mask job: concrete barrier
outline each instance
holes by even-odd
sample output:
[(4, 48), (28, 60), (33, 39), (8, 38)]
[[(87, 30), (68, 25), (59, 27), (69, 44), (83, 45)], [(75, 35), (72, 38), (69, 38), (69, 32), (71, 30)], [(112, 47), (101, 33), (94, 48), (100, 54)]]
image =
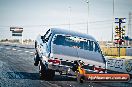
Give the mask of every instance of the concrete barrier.
[(127, 73), (132, 74), (132, 57), (128, 56), (124, 57), (120, 58), (122, 57), (118, 58), (116, 58), (106, 57), (106, 62), (107, 60), (106, 65), (108, 70), (114, 71), (122, 73)]
[(126, 48), (126, 55), (128, 56), (132, 56), (132, 48)]
[[(116, 47), (101, 47), (101, 49), (104, 55), (109, 56), (118, 56), (118, 48)], [(120, 56), (126, 56), (126, 48), (120, 48)]]

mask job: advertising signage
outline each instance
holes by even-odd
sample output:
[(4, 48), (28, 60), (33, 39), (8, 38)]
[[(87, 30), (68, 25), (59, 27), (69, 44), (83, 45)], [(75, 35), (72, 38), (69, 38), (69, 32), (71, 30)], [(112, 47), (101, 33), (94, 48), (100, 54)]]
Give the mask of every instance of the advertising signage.
[(22, 36), (23, 28), (21, 27), (10, 27), (10, 31), (12, 31), (12, 36)]

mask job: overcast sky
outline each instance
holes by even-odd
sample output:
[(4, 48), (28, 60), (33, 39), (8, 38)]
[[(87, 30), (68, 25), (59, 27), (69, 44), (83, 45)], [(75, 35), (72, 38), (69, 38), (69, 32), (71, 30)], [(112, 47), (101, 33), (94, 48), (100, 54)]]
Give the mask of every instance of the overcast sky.
[[(24, 28), (23, 37), (24, 39), (27, 38), (35, 39), (38, 33), (44, 33), (48, 28), (55, 27), (60, 28), (69, 29), (69, 25), (68, 25), (70, 22), (70, 30), (86, 33), (87, 26), (88, 12), (88, 7), (86, 1), (87, 0), (0, 0), (0, 39), (7, 38), (14, 38), (16, 37), (11, 37), (10, 26), (19, 26)], [(88, 33), (93, 36), (98, 40), (111, 40), (112, 23), (113, 11), (113, 0), (89, 0), (89, 26)], [(114, 0), (114, 17), (123, 17), (127, 18), (126, 21), (126, 27), (128, 24), (128, 17), (129, 12), (132, 12), (132, 0)], [(114, 26), (116, 26), (115, 23)], [(51, 26), (48, 25), (53, 25)]]

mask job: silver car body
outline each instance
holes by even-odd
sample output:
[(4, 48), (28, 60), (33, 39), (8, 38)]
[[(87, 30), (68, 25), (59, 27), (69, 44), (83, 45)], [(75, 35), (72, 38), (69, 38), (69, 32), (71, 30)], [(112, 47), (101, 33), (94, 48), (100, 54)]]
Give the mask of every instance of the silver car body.
[[(92, 36), (86, 34), (70, 31), (62, 29), (54, 28), (49, 29), (46, 33), (46, 34), (43, 35), (39, 35), (36, 40), (37, 42), (37, 49), (36, 49), (38, 53), (40, 58), (42, 58), (43, 63), (44, 62), (48, 62), (48, 59), (55, 58), (61, 59), (62, 60), (71, 61), (71, 62), (76, 60), (80, 60), (84, 62), (86, 64), (88, 64), (98, 66), (102, 66), (100, 67), (105, 68), (105, 60), (98, 43), (97, 42)], [(71, 36), (76, 38), (80, 38), (81, 41), (82, 39), (87, 41), (88, 42), (93, 44), (89, 46), (89, 49), (87, 50), (78, 48), (79, 47), (73, 47), (61, 45), (54, 44), (55, 39), (57, 35), (64, 36), (69, 36), (67, 37)], [(40, 37), (43, 36), (44, 36), (47, 41), (46, 42)], [(95, 47), (96, 45), (98, 49), (95, 50)], [(90, 49), (92, 48), (92, 50), (89, 50)], [(92, 45), (93, 45), (94, 45), (93, 47)]]

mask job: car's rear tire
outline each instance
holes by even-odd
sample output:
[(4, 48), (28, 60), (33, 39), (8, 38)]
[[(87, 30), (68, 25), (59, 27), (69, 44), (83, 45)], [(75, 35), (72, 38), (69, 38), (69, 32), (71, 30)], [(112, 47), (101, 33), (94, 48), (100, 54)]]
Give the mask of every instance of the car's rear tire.
[(55, 75), (55, 71), (50, 69), (45, 69), (47, 68), (43, 65), (45, 64), (40, 63), (39, 66), (39, 71), (40, 79), (45, 80), (49, 80), (47, 81), (52, 80), (53, 80), (53, 79)]

